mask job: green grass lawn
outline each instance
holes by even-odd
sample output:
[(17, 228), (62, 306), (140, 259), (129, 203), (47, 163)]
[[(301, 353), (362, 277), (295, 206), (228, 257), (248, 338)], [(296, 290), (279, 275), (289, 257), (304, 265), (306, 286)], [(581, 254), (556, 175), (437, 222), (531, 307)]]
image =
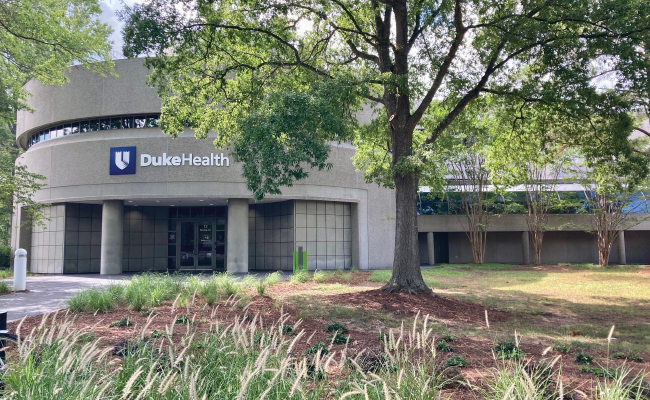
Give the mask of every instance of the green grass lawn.
[[(617, 347), (646, 351), (650, 343), (650, 269), (646, 266), (616, 266), (605, 269), (592, 265), (569, 265), (547, 266), (539, 268), (497, 264), (473, 265), (444, 264), (421, 270), (426, 283), (437, 293), (513, 312), (518, 316), (500, 328), (515, 330), (534, 338), (556, 338), (584, 346), (602, 344), (612, 324), (617, 326), (615, 334)], [(389, 280), (391, 271), (373, 271), (370, 281), (383, 282)], [(577, 330), (583, 332), (578, 336), (568, 336), (568, 332)]]

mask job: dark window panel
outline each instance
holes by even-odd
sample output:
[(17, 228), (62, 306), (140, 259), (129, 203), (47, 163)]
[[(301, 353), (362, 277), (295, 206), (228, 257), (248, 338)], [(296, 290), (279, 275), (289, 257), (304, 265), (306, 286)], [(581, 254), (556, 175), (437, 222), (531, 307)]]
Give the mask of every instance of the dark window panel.
[(122, 117), (122, 129), (129, 129), (133, 128), (133, 117)]
[(193, 218), (198, 217), (202, 217), (203, 215), (203, 207), (191, 207), (191, 215)]
[(110, 128), (111, 122), (110, 118), (104, 118), (106, 119), (101, 119), (99, 122), (99, 130), (109, 130)]
[(81, 121), (79, 125), (79, 129), (80, 133), (90, 132), (90, 121)]
[(96, 119), (94, 120), (90, 120), (89, 123), (89, 127), (90, 127), (89, 131), (96, 131), (100, 130), (100, 121)]
[(171, 218), (175, 218), (177, 215), (177, 209), (174, 207), (169, 207), (168, 210), (168, 217)]
[(115, 118), (111, 118), (111, 129), (121, 129), (122, 127), (122, 121), (121, 117), (117, 117)]
[[(71, 134), (72, 132), (72, 125), (70, 124), (65, 124), (63, 127), (63, 136), (67, 136)], [(60, 136), (57, 132), (57, 137), (61, 137)]]
[(78, 122), (71, 124), (71, 134), (76, 134), (80, 132), (80, 123)]
[(46, 131), (45, 131), (43, 136), (43, 140), (48, 140), (50, 137), (50, 132)]
[(178, 217), (181, 218), (189, 218), (191, 215), (191, 211), (190, 207), (179, 207), (178, 210)]
[(146, 117), (144, 116), (135, 116), (134, 119), (134, 127), (137, 128), (144, 128), (146, 125)]
[(148, 117), (147, 115), (146, 127), (150, 128), (157, 127), (158, 127), (158, 115), (149, 115)]

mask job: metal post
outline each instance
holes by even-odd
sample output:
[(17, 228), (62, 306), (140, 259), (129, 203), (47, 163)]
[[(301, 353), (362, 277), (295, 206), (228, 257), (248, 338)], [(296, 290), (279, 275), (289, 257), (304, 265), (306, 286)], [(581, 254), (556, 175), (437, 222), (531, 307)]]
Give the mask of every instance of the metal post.
[(26, 290), (26, 278), (27, 256), (27, 251), (24, 249), (18, 249), (15, 251), (14, 268), (14, 278), (13, 291), (22, 291)]
[(6, 347), (6, 339), (4, 335), (8, 333), (7, 326), (7, 312), (4, 312), (0, 313), (0, 359), (4, 365), (5, 357), (6, 357), (4, 348)]

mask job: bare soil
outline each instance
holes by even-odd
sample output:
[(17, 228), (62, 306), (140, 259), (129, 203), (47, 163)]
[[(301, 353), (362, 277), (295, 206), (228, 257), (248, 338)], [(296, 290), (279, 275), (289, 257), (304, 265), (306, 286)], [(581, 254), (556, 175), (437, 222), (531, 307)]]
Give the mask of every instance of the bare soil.
[[(349, 280), (341, 280), (337, 282), (349, 286), (345, 292), (327, 293), (314, 289), (320, 284), (312, 282), (296, 285), (284, 282), (270, 288), (268, 297), (252, 296), (246, 305), (221, 302), (213, 307), (208, 306), (199, 298), (185, 307), (173, 309), (171, 303), (156, 307), (158, 313), (147, 328), (145, 334), (150, 335), (153, 330), (165, 331), (178, 316), (188, 315), (192, 328), (199, 332), (206, 332), (216, 321), (225, 325), (232, 323), (237, 318), (261, 318), (264, 326), (271, 326), (284, 314), (288, 316), (287, 324), (297, 326), (297, 330), (304, 330), (303, 340), (298, 342), (293, 352), (298, 355), (303, 354), (308, 347), (319, 342), (326, 343), (330, 333), (324, 332), (325, 326), (333, 321), (331, 317), (313, 318), (299, 321), (295, 308), (288, 300), (292, 295), (308, 293), (311, 301), (323, 307), (331, 307), (344, 305), (358, 307), (368, 311), (387, 313), (399, 322), (403, 321), (406, 329), (412, 326), (413, 320), (418, 313), (423, 317), (428, 314), (431, 323), (439, 323), (446, 332), (452, 332), (456, 340), (452, 341), (453, 353), (442, 353), (442, 360), (452, 356), (460, 355), (468, 361), (468, 366), (461, 370), (466, 379), (475, 384), (480, 384), (487, 374), (487, 369), (495, 366), (492, 349), (496, 341), (485, 337), (505, 337), (512, 334), (499, 326), (516, 316), (512, 313), (496, 309), (487, 309), (490, 325), (488, 330), (485, 318), (486, 308), (480, 305), (443, 296), (396, 294), (389, 294), (377, 288), (382, 284), (367, 281), (368, 273), (357, 273)], [(18, 333), (24, 337), (46, 320), (49, 325), (54, 317), (60, 321), (65, 316), (76, 319), (74, 325), (80, 329), (95, 333), (102, 346), (113, 347), (119, 340), (137, 337), (147, 322), (147, 317), (122, 305), (116, 309), (105, 313), (87, 313), (71, 314), (64, 310), (55, 315), (30, 317), (18, 322), (8, 323), (10, 333)], [(562, 375), (565, 387), (590, 392), (594, 384), (594, 376), (580, 371), (573, 354), (563, 355), (552, 350), (543, 353), (553, 343), (530, 343), (525, 341), (520, 345), (527, 359), (538, 360), (542, 358), (551, 359), (562, 355)], [(383, 346), (379, 339), (379, 331), (364, 325), (356, 325), (353, 319), (344, 321), (349, 330), (350, 342), (347, 346), (351, 351), (376, 349), (380, 352)], [(611, 368), (622, 364), (623, 360), (609, 360), (605, 349), (588, 351), (595, 359), (594, 365), (607, 365)], [(449, 399), (476, 399), (475, 394), (461, 388), (446, 391)], [(627, 362), (635, 371), (650, 370), (650, 352), (640, 354), (646, 363)], [(185, 325), (177, 322), (172, 339), (178, 344), (186, 331)], [(109, 327), (110, 322), (126, 317), (135, 323), (128, 327)], [(466, 334), (467, 328), (482, 329), (490, 333), (486, 335)], [(335, 345), (334, 350), (344, 351), (347, 345)], [(552, 323), (540, 316), (538, 324)], [(11, 361), (11, 346), (8, 354)]]

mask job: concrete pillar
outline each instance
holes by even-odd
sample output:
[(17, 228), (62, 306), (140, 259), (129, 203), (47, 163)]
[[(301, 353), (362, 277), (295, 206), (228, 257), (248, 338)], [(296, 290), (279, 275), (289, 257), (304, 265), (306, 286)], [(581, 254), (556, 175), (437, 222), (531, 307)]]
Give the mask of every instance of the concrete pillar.
[(618, 254), (618, 263), (621, 265), (626, 265), (626, 257), (625, 240), (624, 231), (621, 231), (618, 236), (617, 240)]
[(432, 266), (435, 265), (435, 255), (434, 240), (434, 236), (433, 232), (428, 232), (427, 234), (427, 238), (428, 260), (428, 264)]
[(103, 202), (102, 213), (101, 250), (100, 267), (100, 274), (122, 274), (123, 247), (123, 216), (124, 202), (121, 200), (106, 200)]
[(249, 269), (248, 266), (248, 218), (249, 204), (248, 199), (228, 199), (228, 206), (227, 235), (227, 271), (233, 273), (247, 273)]
[(530, 241), (529, 232), (525, 231), (523, 232), (522, 233), (522, 252), (523, 264), (527, 264), (526, 265), (531, 263), (530, 252)]

